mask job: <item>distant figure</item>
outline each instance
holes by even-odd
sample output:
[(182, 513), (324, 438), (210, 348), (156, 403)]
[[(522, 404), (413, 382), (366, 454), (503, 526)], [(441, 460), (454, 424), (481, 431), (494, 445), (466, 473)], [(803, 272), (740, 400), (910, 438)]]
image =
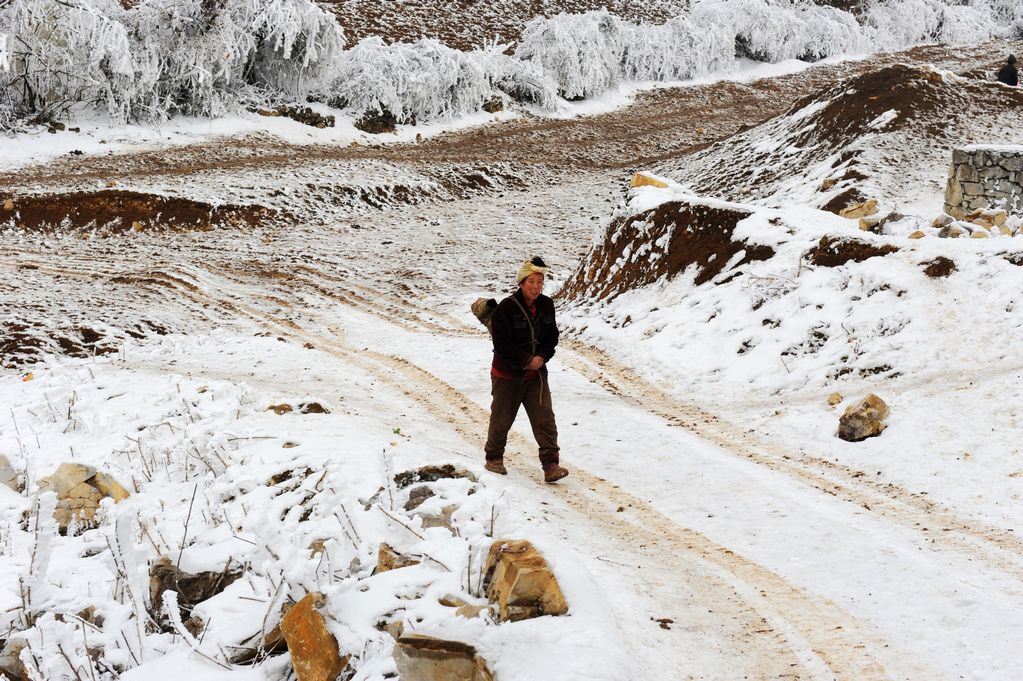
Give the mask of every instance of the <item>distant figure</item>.
[(1019, 77), (1016, 65), (1016, 59), (1014, 55), (1010, 54), (1005, 63), (998, 72), (996, 77), (999, 82), (1015, 87), (1019, 85)]

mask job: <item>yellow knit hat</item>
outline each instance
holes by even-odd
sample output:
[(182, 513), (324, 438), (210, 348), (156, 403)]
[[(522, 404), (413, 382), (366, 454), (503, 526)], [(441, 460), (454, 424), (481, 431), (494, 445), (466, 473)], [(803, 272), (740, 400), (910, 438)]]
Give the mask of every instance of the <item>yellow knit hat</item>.
[(535, 256), (525, 261), (519, 269), (517, 277), (517, 283), (521, 283), (528, 276), (533, 273), (538, 273), (545, 275), (549, 268), (539, 256)]

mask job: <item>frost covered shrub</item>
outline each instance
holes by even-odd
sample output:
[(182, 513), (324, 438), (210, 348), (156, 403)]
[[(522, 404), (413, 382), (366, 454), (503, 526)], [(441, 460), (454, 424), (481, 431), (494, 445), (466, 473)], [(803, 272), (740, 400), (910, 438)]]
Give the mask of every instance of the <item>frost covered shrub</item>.
[(558, 93), (553, 83), (536, 63), (522, 60), (506, 55), (502, 45), (494, 45), (478, 52), (494, 88), (506, 94), (514, 100), (534, 105), (541, 109), (550, 110), (555, 109)]
[(941, 0), (872, 0), (864, 12), (862, 20), (873, 49), (899, 49), (915, 44), (934, 42), (957, 44), (982, 41), (995, 37), (1010, 37), (1023, 26), (1023, 5), (1016, 0), (976, 0), (954, 3)]
[(560, 94), (567, 99), (585, 98), (616, 87), (622, 76), (622, 57), (626, 48), (622, 28), (625, 23), (603, 10), (576, 15), (560, 14), (548, 20), (535, 19), (527, 24), (515, 53), (516, 58), (536, 63), (555, 83)]
[(133, 76), (130, 42), (122, 20), (125, 10), (114, 0), (10, 0), (0, 11), (0, 35), (6, 36), (0, 56), (6, 80), (5, 91), (9, 110), (21, 109), (32, 113), (38, 120), (50, 120), (61, 116), (76, 103), (85, 102), (105, 109), (117, 117), (125, 114), (124, 92), (132, 88)]
[(865, 47), (860, 26), (851, 14), (829, 7), (823, 7), (800, 0), (731, 0), (727, 2), (705, 0), (694, 3), (692, 10), (692, 22), (700, 32), (715, 32), (720, 34), (719, 42), (724, 43), (731, 39), (735, 55), (760, 61), (776, 62), (788, 59), (816, 60), (834, 54), (856, 52)]
[(137, 96), (133, 103), (135, 109), (147, 117), (161, 119), (177, 113), (217, 117), (238, 106), (240, 100), (261, 100), (260, 89), (278, 90), (297, 96), (323, 83), (342, 50), (343, 37), (336, 21), (308, 0), (228, 0), (224, 4), (212, 0), (142, 0), (132, 13), (133, 35), (140, 45), (137, 67)]
[(378, 37), (363, 40), (341, 56), (338, 77), (329, 89), (330, 103), (359, 113), (374, 110), (391, 112), (400, 123), (422, 120), (436, 120), (476, 112), (499, 90), (516, 99), (548, 107), (553, 106), (554, 92), (537, 69), (501, 54), (502, 46), (497, 45), (481, 50), (463, 52), (447, 47), (433, 39), (423, 39), (415, 43), (398, 43), (388, 46)]
[(679, 16), (664, 24), (629, 26), (626, 30), (626, 43), (622, 65), (624, 77), (630, 80), (647, 81), (681, 80), (733, 66), (734, 37), (725, 34), (721, 31), (705, 30), (697, 26), (686, 16)]

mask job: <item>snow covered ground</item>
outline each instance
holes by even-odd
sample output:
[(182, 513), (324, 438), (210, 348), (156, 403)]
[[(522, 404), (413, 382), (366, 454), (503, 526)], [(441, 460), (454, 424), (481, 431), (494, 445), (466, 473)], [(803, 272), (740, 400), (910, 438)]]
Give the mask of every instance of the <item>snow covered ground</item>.
[[(553, 265), (548, 293), (568, 282), (613, 218), (676, 199), (722, 205), (676, 188), (625, 193), (620, 168), (529, 169), (530, 182), (498, 184), (472, 195), (437, 194), (380, 210), (333, 200), (320, 190), (339, 178), (352, 184), (383, 178), (406, 184), (437, 170), (421, 159), (413, 163), (326, 160), (308, 165), (136, 174), (130, 188), (281, 207), (292, 219), (249, 229), (60, 234), (7, 231), (0, 253), (5, 321), (36, 320), (55, 343), (68, 324), (108, 334), (113, 352), (74, 360), (52, 351), (38, 363), (0, 370), (0, 450), (23, 475), (27, 494), (0, 489), (0, 638), (25, 639), (35, 678), (75, 678), (75, 673), (154, 679), (286, 679), (287, 655), (224, 669), (230, 651), (264, 629), (284, 600), (314, 589), (328, 594), (331, 630), (363, 680), (390, 678), (392, 638), (375, 627), (383, 619), (474, 644), (500, 679), (971, 679), (1012, 681), (1023, 676), (1023, 542), (1019, 500), (1023, 487), (1020, 429), (1019, 294), (1023, 269), (1007, 260), (1021, 237), (961, 240), (861, 234), (854, 223), (806, 206), (752, 207), (734, 237), (773, 247), (775, 256), (746, 266), (742, 277), (696, 285), (693, 272), (597, 303), (565, 300), (559, 311), (566, 333), (550, 371), (568, 479), (543, 486), (526, 422), (521, 419), (510, 442), (508, 478), (483, 473), (481, 448), (489, 404), (489, 341), (467, 309), (473, 298), (508, 292), (520, 260), (539, 252)], [(480, 604), (476, 571), (492, 536), (529, 538), (543, 551), (564, 587), (571, 614), (500, 625), (455, 617), (436, 601), (450, 592)], [(243, 564), (248, 575), (197, 608), (205, 635), (147, 627), (146, 570), (160, 553), (190, 572)], [(99, 528), (59, 536), (32, 485), (63, 462), (87, 463), (119, 479), (133, 495), (102, 510)], [(464, 466), (479, 479), (440, 481), (425, 512), (456, 504), (455, 531), (421, 527), (391, 475), (426, 463)], [(836, 389), (849, 402), (872, 390), (892, 404), (889, 427), (881, 437), (853, 444), (835, 438), (838, 412), (824, 401)], [(832, 268), (806, 266), (801, 255), (827, 234), (898, 245), (898, 253)], [(422, 558), (420, 566), (371, 575), (381, 541)], [(927, 278), (919, 265), (940, 255), (954, 259), (958, 270), (944, 280)], [(123, 331), (140, 319), (162, 329), (136, 339)], [(68, 175), (50, 187), (100, 181)], [(102, 646), (101, 664), (86, 663), (87, 649)], [(267, 408), (284, 403), (298, 408), (280, 416)], [(312, 401), (330, 413), (300, 413)]]

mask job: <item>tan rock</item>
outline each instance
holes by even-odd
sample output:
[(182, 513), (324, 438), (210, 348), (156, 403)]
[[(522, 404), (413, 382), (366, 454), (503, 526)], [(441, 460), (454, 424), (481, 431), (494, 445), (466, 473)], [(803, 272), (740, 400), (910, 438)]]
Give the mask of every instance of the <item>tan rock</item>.
[(889, 406), (879, 397), (872, 393), (857, 403), (849, 406), (840, 418), (838, 436), (842, 439), (848, 441), (859, 441), (869, 437), (879, 435), (886, 427), (884, 420), (890, 413)]
[(876, 199), (869, 199), (869, 200), (846, 207), (839, 212), (839, 216), (851, 219), (856, 219), (876, 214), (878, 211), (878, 203)]
[(474, 647), (462, 642), (444, 640), (422, 635), (410, 635), (399, 638), (395, 646), (393, 655), (401, 681), (493, 681), (494, 679), (485, 662), (477, 653)]
[(827, 402), (829, 406), (835, 406), (842, 402), (844, 398), (840, 393), (834, 392), (828, 397)]
[(294, 408), (289, 404), (283, 403), (276, 405), (270, 405), (267, 410), (272, 411), (277, 415), (281, 415), (292, 412)]
[(6, 456), (0, 454), (0, 484), (5, 486), (16, 492), (19, 492), (17, 481), (18, 474), (17, 473)]
[(950, 215), (946, 214), (942, 214), (936, 218), (932, 223), (932, 226), (939, 229), (948, 225), (954, 222), (954, 218)]
[(416, 565), (420, 564), (420, 561), (399, 553), (386, 543), (381, 543), (378, 550), (378, 561), (374, 574), (385, 572), (392, 570)]
[(112, 497), (117, 503), (129, 497), (128, 491), (113, 478), (82, 464), (64, 463), (54, 473), (38, 481), (39, 492), (54, 491), (58, 500), (54, 515), (61, 530), (65, 532), (72, 521), (79, 524), (88, 524), (93, 522), (101, 501), (105, 497)]
[(982, 227), (979, 227), (971, 233), (970, 237), (975, 239), (982, 238), (990, 238), (990, 232), (986, 229)]
[(139, 232), (143, 231), (143, 224), (139, 221), (135, 220), (137, 221), (133, 221), (131, 227), (132, 231)]
[(442, 606), (456, 608), (466, 605), (466, 601), (458, 596), (451, 594), (447, 594), (438, 600), (438, 601)]
[(910, 233), (908, 238), (916, 240), (917, 239), (921, 239), (926, 237), (926, 233), (920, 230), (916, 230)]
[(383, 631), (387, 633), (396, 641), (401, 638), (404, 633), (405, 626), (403, 621), (399, 620), (392, 620), (383, 625)]
[(1010, 236), (1014, 234), (1012, 228), (1006, 225), (997, 225), (997, 230), (1001, 235)]
[(20, 654), (27, 644), (22, 640), (9, 640), (0, 653), (0, 679), (5, 677), (11, 681), (30, 681), (31, 678), (27, 669), (20, 660)]
[(130, 496), (129, 491), (122, 486), (116, 479), (102, 472), (96, 472), (89, 482), (99, 491), (102, 496), (113, 498), (117, 503), (126, 499)]
[(820, 187), (820, 191), (828, 191), (832, 189), (836, 185), (838, 181), (836, 178), (826, 178), (822, 183)]
[(634, 173), (630, 183), (630, 187), (635, 188), (645, 186), (650, 186), (658, 188), (667, 188), (669, 185), (665, 182), (643, 172)]
[(475, 605), (468, 604), (460, 606), (456, 610), (456, 615), (468, 619), (472, 619), (481, 616), (484, 612), (488, 613), (491, 612), (492, 606), (486, 605)]
[(420, 513), (418, 514), (422, 521), (422, 527), (425, 529), (436, 527), (452, 528), (452, 519), (453, 513), (457, 510), (457, 506), (453, 505), (447, 505), (438, 513)]
[(1006, 210), (996, 209), (978, 209), (967, 214), (964, 218), (965, 220), (989, 229), (1006, 224), (1007, 216)]
[(858, 226), (861, 231), (866, 231), (874, 233), (880, 233), (883, 222), (880, 216), (876, 215), (867, 216), (859, 218)]
[(14, 209), (14, 201), (10, 199), (7, 199), (3, 205), (4, 210), (7, 211), (13, 211)]
[(492, 545), (484, 567), (484, 585), (488, 599), (498, 606), (500, 621), (515, 621), (545, 615), (561, 615), (568, 612), (568, 607), (557, 580), (543, 556), (528, 541), (498, 540)]
[(348, 666), (348, 657), (340, 654), (337, 642), (327, 629), (322, 609), (325, 604), (324, 596), (317, 593), (309, 593), (284, 615), (280, 627), (292, 657), (292, 662), (298, 681), (334, 681)]
[(938, 235), (941, 238), (961, 238), (969, 235), (971, 232), (959, 223), (953, 223), (942, 228)]

